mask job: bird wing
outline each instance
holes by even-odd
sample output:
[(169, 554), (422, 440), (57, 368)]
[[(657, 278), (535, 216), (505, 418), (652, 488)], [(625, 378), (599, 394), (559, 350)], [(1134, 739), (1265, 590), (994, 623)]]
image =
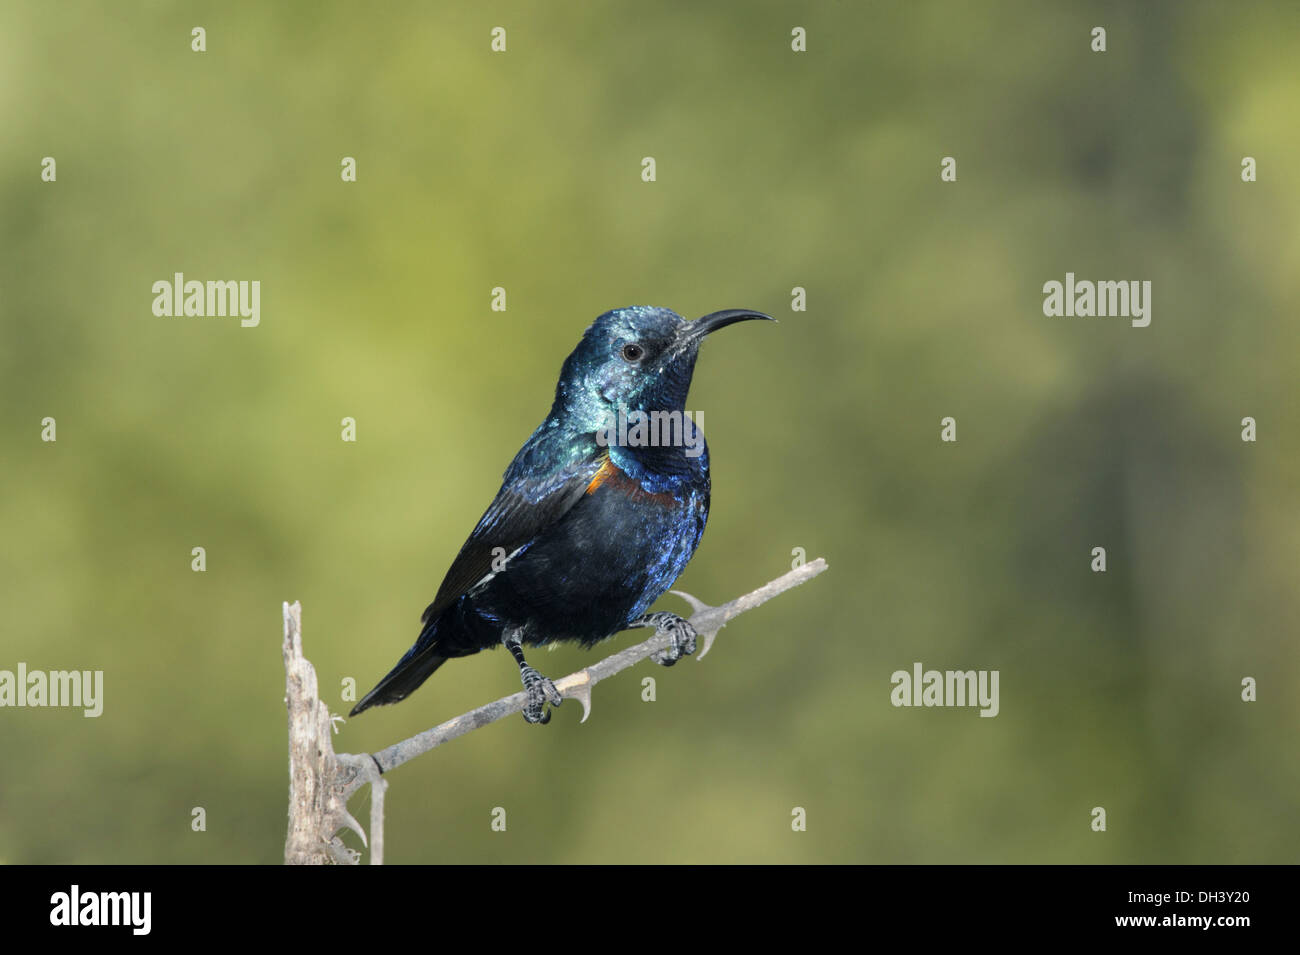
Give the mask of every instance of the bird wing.
[(497, 556), (508, 559), (560, 520), (587, 491), (608, 461), (608, 452), (584, 456), (539, 475), (534, 472), (531, 464), (546, 457), (545, 450), (529, 442), (507, 470), (503, 485), (452, 563), (433, 601), (420, 618), (426, 624), (495, 571), (492, 563)]

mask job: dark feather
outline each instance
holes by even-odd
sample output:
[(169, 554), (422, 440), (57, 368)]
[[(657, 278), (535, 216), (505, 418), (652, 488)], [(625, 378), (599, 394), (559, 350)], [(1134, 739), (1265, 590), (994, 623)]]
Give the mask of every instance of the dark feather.
[(604, 452), (594, 459), (581, 460), (544, 477), (512, 474), (531, 448), (525, 447), (505, 476), (503, 485), (450, 567), (433, 601), (424, 611), (420, 620), (427, 625), (493, 571), (493, 559), (498, 555), (508, 557), (535, 540), (537, 536), (564, 516), (583, 495), (608, 457)]

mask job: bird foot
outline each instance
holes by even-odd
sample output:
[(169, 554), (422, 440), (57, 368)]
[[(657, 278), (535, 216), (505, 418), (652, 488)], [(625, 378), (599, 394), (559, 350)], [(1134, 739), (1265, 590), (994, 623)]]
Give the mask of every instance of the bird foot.
[(671, 640), (670, 647), (650, 655), (653, 661), (664, 666), (672, 666), (684, 655), (691, 655), (696, 651), (697, 632), (687, 620), (669, 612), (659, 612), (644, 616), (637, 621), (638, 626), (654, 627), (657, 633), (667, 633)]
[(521, 678), (527, 698), (523, 711), (524, 719), (530, 723), (547, 724), (551, 718), (551, 712), (546, 709), (547, 702), (556, 707), (562, 703), (563, 698), (552, 681), (531, 666), (525, 665), (520, 668)]

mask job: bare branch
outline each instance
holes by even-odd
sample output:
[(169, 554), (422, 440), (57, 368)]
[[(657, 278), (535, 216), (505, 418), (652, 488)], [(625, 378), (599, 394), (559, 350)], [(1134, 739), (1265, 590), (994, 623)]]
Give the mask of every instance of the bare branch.
[[(284, 604), (284, 657), (290, 757), (290, 803), (285, 858), (287, 864), (357, 864), (360, 854), (344, 845), (338, 834), (350, 828), (367, 844), (367, 834), (347, 810), (348, 800), (366, 783), (371, 787), (370, 836), (370, 864), (382, 864), (384, 849), (383, 814), (387, 782), (380, 774), (467, 732), (522, 710), (526, 694), (520, 692), (485, 705), (374, 754), (334, 754), (332, 742), (332, 719), (325, 704), (319, 700), (316, 672), (302, 652), (300, 604)], [(719, 631), (729, 620), (822, 573), (828, 566), (820, 557), (727, 604), (712, 608), (688, 594), (676, 591), (695, 610), (690, 620), (703, 642), (697, 660), (707, 653)], [(658, 633), (646, 640), (554, 682), (563, 697), (582, 702), (584, 722), (590, 712), (592, 686), (670, 646), (669, 634)]]
[(288, 718), (290, 790), (288, 830), (285, 849), (285, 864), (355, 864), (358, 856), (336, 836), (344, 828), (353, 830), (366, 842), (366, 833), (347, 810), (347, 800), (366, 781), (372, 784), (371, 830), (377, 837), (371, 845), (373, 864), (382, 861), (382, 818), (383, 794), (387, 784), (370, 758), (334, 753), (331, 738), (332, 723), (327, 706), (319, 700), (316, 671), (302, 653), (300, 603), (283, 604), (284, 638), (282, 649), (286, 674), (286, 703)]
[[(382, 772), (386, 772), (448, 741), (522, 710), (527, 698), (523, 691), (486, 704), (373, 754), (373, 759)], [(711, 607), (689, 595), (674, 591), (690, 603), (695, 612), (689, 619), (704, 643), (696, 659), (701, 658), (708, 652), (719, 630), (731, 619), (815, 577), (828, 567), (823, 558), (819, 558), (801, 566), (753, 591), (721, 606)], [(583, 722), (590, 713), (592, 688), (596, 683), (632, 666), (669, 646), (670, 636), (657, 633), (648, 639), (554, 682), (564, 699), (578, 699), (583, 705)]]

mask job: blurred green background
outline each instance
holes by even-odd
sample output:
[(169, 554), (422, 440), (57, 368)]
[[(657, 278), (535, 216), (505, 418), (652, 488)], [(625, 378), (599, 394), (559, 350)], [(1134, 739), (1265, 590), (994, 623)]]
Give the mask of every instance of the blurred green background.
[[(1295, 570), (1300, 535), (1297, 376), (1300, 17), (1294, 4), (849, 2), (485, 4), (15, 3), (0, 6), (0, 318), (0, 596), (0, 668), (104, 669), (105, 713), (94, 720), (75, 710), (0, 709), (0, 862), (279, 862), (283, 855), (287, 786), (280, 601), (302, 600), (307, 652), (335, 711), (345, 676), (368, 690), (416, 637), (418, 617), (517, 449), (548, 409), (560, 363), (596, 314), (624, 304), (667, 305), (691, 317), (728, 306), (765, 309), (782, 324), (728, 329), (705, 346), (688, 407), (704, 411), (714, 468), (710, 529), (678, 586), (717, 604), (785, 572), (795, 547), (830, 561), (829, 573), (731, 624), (703, 664), (637, 668), (598, 687), (591, 721), (567, 705), (544, 730), (511, 717), (390, 774), (389, 862), (1294, 862), (1300, 835)], [(338, 751), (374, 750), (519, 687), (512, 661), (497, 651), (449, 664), (408, 701), (349, 722), (334, 739)], [(1000, 670), (1002, 713), (891, 707), (889, 674), (912, 666)], [(178, 271), (190, 278), (261, 280), (261, 323), (153, 316), (151, 284)], [(1043, 282), (1078, 277), (1153, 281), (1152, 325), (1042, 315)], [(557, 678), (600, 656), (568, 646), (534, 662)], [(939, 182), (941, 157), (958, 159), (958, 182)], [(1108, 573), (1089, 571), (1092, 547), (1108, 548)], [(341, 157), (357, 157), (358, 182), (340, 181)], [(945, 415), (958, 419), (958, 443), (938, 440)], [(1244, 676), (1259, 679), (1259, 702), (1240, 701)], [(641, 702), (641, 677), (658, 678), (658, 701)], [(1108, 832), (1090, 831), (1091, 807), (1107, 808)], [(492, 27), (507, 28), (507, 53), (489, 51)], [(1089, 32), (1107, 27), (1108, 52), (1092, 53)], [(1259, 182), (1240, 181), (1245, 155), (1258, 159)], [(1258, 419), (1258, 443), (1239, 439), (1245, 415)], [(56, 157), (57, 183), (40, 181), (42, 157)], [(358, 441), (340, 441), (342, 417), (357, 418)], [(192, 27), (207, 29), (207, 53), (190, 51)], [(790, 51), (792, 27), (807, 29), (807, 53)], [(57, 443), (39, 440), (44, 416), (57, 418)], [(507, 288), (508, 311), (489, 309), (493, 287)], [(207, 548), (207, 572), (191, 571), (192, 547)], [(641, 181), (643, 156), (656, 157), (658, 181)], [(790, 310), (793, 287), (807, 288), (807, 312)], [(205, 807), (207, 831), (191, 832), (191, 808)], [(807, 809), (807, 832), (791, 832), (794, 806)], [(494, 806), (508, 812), (506, 833), (489, 828)]]

